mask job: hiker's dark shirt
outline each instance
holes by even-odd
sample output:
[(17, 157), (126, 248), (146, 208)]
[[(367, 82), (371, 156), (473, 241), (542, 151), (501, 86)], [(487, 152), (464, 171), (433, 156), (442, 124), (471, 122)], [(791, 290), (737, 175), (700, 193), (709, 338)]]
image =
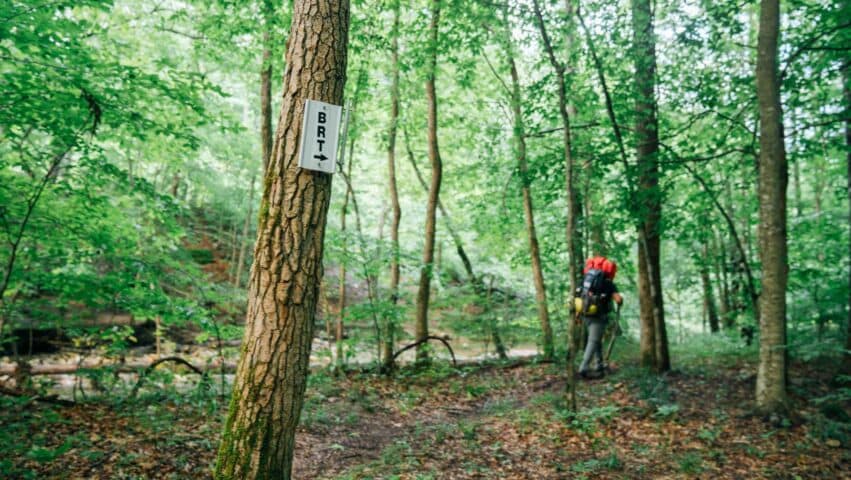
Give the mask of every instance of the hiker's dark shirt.
[(590, 316), (586, 315), (585, 320), (607, 320), (608, 315), (611, 311), (612, 307), (612, 299), (614, 294), (619, 292), (613, 281), (606, 278), (603, 281), (602, 291), (597, 294), (605, 294), (606, 300), (599, 306), (600, 310), (596, 315)]

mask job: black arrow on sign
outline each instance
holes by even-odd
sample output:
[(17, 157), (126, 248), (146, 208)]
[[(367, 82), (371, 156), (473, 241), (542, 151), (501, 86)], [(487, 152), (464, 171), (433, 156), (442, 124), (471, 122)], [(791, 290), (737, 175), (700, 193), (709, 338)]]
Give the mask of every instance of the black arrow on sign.
[(317, 154), (319, 155), (314, 155), (314, 158), (319, 160), (320, 162), (328, 159), (328, 157), (323, 154)]

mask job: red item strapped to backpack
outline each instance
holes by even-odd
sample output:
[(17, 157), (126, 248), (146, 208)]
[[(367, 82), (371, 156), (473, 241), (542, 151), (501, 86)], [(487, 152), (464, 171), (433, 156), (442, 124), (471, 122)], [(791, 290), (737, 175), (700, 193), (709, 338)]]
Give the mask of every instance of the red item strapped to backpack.
[(596, 256), (586, 260), (585, 267), (582, 273), (587, 274), (589, 270), (596, 269), (602, 271), (609, 280), (613, 280), (617, 272), (617, 267), (616, 263), (602, 256)]

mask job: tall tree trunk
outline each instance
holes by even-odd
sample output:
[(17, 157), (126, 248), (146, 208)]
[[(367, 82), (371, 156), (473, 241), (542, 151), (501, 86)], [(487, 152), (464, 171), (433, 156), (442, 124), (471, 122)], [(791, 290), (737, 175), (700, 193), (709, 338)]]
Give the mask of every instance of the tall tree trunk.
[(788, 178), (788, 167), (785, 154), (779, 81), (777, 70), (777, 57), (780, 17), (779, 0), (761, 0), (756, 75), (756, 87), (760, 113), (759, 194), (759, 248), (763, 269), (763, 287), (760, 299), (760, 349), (756, 391), (756, 407), (764, 412), (778, 412), (786, 409), (786, 327), (787, 253), (786, 198)]
[[(580, 258), (578, 254), (577, 229), (577, 199), (574, 176), (574, 163), (571, 150), (572, 145), (565, 77), (565, 65), (557, 59), (546, 27), (538, 0), (533, 0), (533, 6), (544, 47), (547, 53), (550, 63), (556, 74), (556, 79), (558, 83), (559, 103), (559, 111), (562, 123), (565, 177), (565, 191), (567, 200), (566, 225), (566, 239), (569, 261), (568, 270), (569, 274), (568, 307), (568, 330), (567, 349), (568, 353), (567, 376), (567, 400), (569, 408), (574, 412), (577, 408), (575, 391), (576, 379), (575, 364), (576, 350), (573, 346), (576, 333), (576, 324), (573, 320), (574, 314), (574, 303), (572, 299), (576, 292)], [(572, 17), (572, 7), (570, 2), (566, 2), (568, 18)]]
[(243, 231), (240, 240), (240, 247), (237, 263), (237, 268), (233, 286), (239, 288), (241, 284), (241, 277), (243, 268), (245, 261), (246, 252), (248, 244), (248, 237), (250, 229), (250, 224), (253, 213), (253, 198), (256, 180), (256, 176), (252, 176), (249, 192), (248, 201), (248, 212), (243, 225)]
[(437, 63), (439, 25), (440, 13), (440, 0), (431, 0), (431, 21), (429, 29), (428, 60), (426, 86), (426, 98), (428, 106), (428, 149), (432, 172), (426, 215), (424, 244), (422, 261), (416, 305), (416, 322), (415, 327), (416, 341), (423, 341), (417, 346), (416, 357), (418, 362), (428, 362), (428, 348), (425, 340), (429, 333), (428, 326), (428, 310), (433, 266), (436, 229), (436, 212), (442, 177), (442, 164), (439, 151), (437, 130), (438, 126), (437, 116), (438, 116), (435, 86)]
[[(470, 260), (464, 248), (462, 240), (454, 226), (452, 219), (447, 210), (440, 199), (438, 199), (438, 209), (445, 223), (446, 228), (456, 247), (456, 251), (464, 267), (470, 281), (478, 288), (481, 286), (481, 281), (475, 274)], [(405, 145), (409, 162), (414, 170), (418, 182), (425, 191), (429, 192), (429, 186), (426, 182), (419, 168), (410, 145), (407, 130), (403, 130)]]
[(508, 357), (504, 343), (499, 332), (499, 328), (492, 299), (494, 278), (491, 274), (487, 288), (486, 299), (487, 310), (486, 313), (488, 315), (490, 331), (495, 350), (498, 356), (502, 360), (506, 360)]
[(511, 33), (506, 24), (505, 41), (506, 54), (511, 74), (511, 103), (513, 122), (513, 133), (515, 148), (515, 154), (522, 185), (522, 198), (531, 262), (538, 314), (543, 336), (542, 342), (543, 350), (543, 358), (548, 360), (554, 358), (554, 346), (552, 328), (550, 324), (545, 283), (541, 261), (539, 244), (535, 224), (533, 204), (528, 167), (525, 137), (525, 127), (521, 107), (522, 102), (520, 84), (510, 37)]
[[(637, 155), (639, 179), (639, 200), (640, 216), (643, 220), (638, 232), (639, 242), (639, 286), (641, 294), (640, 309), (642, 336), (652, 328), (654, 331), (652, 344), (648, 339), (641, 342), (641, 359), (645, 366), (652, 366), (659, 372), (670, 370), (670, 363), (665, 322), (660, 267), (660, 227), (662, 200), (659, 184), (658, 141), (658, 123), (656, 113), (656, 60), (653, 15), (650, 0), (632, 0), (632, 9), (636, 72), (635, 81), (637, 95), (635, 111), (636, 118)], [(651, 344), (654, 351), (652, 357), (649, 351)]]
[(265, 187), (258, 220), (258, 236), (249, 286), (245, 336), (230, 407), (219, 451), (215, 477), (233, 479), (291, 479), (295, 432), (304, 398), (317, 300), (322, 270), (322, 258), (326, 219), (331, 191), (331, 175), (301, 169), (296, 165), (305, 99), (314, 99), (334, 104), (342, 103), (346, 72), (349, 14), (349, 0), (295, 0), (287, 53), (282, 108), (271, 161), (264, 182)]
[(728, 329), (732, 328), (732, 318), (726, 269), (726, 263), (727, 254), (724, 239), (719, 237), (718, 233), (713, 227), (711, 236), (713, 256), (713, 260), (716, 282), (718, 284), (719, 300), (719, 315), (723, 328)]
[[(399, 260), (400, 256), (399, 235), (399, 228), (401, 220), (401, 211), (398, 194), (396, 178), (396, 145), (399, 116), (399, 76), (399, 48), (400, 0), (395, 0), (393, 6), (394, 15), (391, 39), (392, 80), (391, 89), (391, 117), (388, 132), (388, 179), (392, 213), (391, 234), (390, 292), (391, 302), (395, 305), (398, 300), (398, 288), (400, 277), (400, 271)], [(384, 346), (382, 356), (385, 368), (392, 368), (395, 339), (395, 323), (391, 316), (386, 315), (385, 321)]]
[(330, 308), (328, 296), (328, 288), (327, 279), (323, 277), (323, 280), (320, 285), (320, 302), (319, 309), (321, 312), (323, 318), (325, 329), (325, 337), (330, 342), (333, 335), (333, 328), (332, 319), (330, 313)]
[(711, 332), (715, 333), (719, 331), (719, 324), (710, 275), (710, 259), (708, 245), (708, 240), (704, 240), (700, 270), (701, 278), (703, 286), (703, 294), (704, 308)]
[[(722, 216), (727, 224), (729, 233), (740, 259), (734, 263), (738, 265), (746, 281), (747, 291), (748, 297), (754, 307), (755, 317), (758, 322), (758, 296), (755, 283), (746, 251), (742, 244), (738, 230), (735, 225), (734, 219), (729, 212), (733, 209), (730, 204), (725, 208), (718, 199), (718, 195), (714, 193), (709, 185), (697, 171), (686, 163), (681, 164), (703, 188), (712, 201), (718, 211)], [(732, 195), (728, 187), (727, 198), (729, 202)], [(750, 224), (746, 220), (743, 225), (746, 229)], [(725, 184), (729, 187), (729, 181)]]
[(272, 60), (272, 39), (271, 41), (273, 20), (275, 12), (271, 0), (263, 0), (262, 10), (264, 23), (263, 41), (262, 65), (260, 74), (261, 86), (260, 91), (261, 135), (262, 162), (264, 175), (268, 167), (272, 151), (273, 142), (272, 131), (271, 92)]
[[(849, 75), (851, 68), (851, 61), (847, 61), (843, 66), (842, 75), (846, 114), (845, 127), (846, 153), (847, 173), (847, 189), (849, 212), (848, 224), (849, 226), (849, 235), (848, 239), (851, 239), (851, 120), (848, 119), (851, 114), (851, 75)], [(851, 269), (848, 270), (848, 306), (849, 308), (847, 317), (844, 362), (846, 372), (851, 372)], [(849, 247), (848, 256), (851, 261), (851, 240), (849, 240)]]
[[(336, 320), (335, 337), (335, 364), (338, 369), (342, 368), (344, 364), (343, 339), (344, 335), (344, 325), (347, 303), (347, 284), (346, 282), (348, 255), (347, 217), (351, 192), (347, 185), (345, 191), (343, 203), (340, 212), (340, 217), (342, 244), (342, 250), (341, 261), (339, 269), (338, 290), (339, 304), (338, 315)], [(347, 165), (349, 177), (351, 174), (351, 154)], [(354, 137), (350, 141), (352, 146), (354, 143)]]
[(227, 281), (233, 282), (236, 274), (236, 263), (240, 249), (239, 227), (239, 223), (235, 220), (232, 225), (231, 238), (231, 251), (227, 259), (228, 271)]

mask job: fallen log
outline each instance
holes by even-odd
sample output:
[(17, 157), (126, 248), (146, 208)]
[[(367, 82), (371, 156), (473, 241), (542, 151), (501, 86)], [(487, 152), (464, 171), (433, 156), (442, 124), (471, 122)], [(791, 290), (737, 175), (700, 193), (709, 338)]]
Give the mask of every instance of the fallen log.
[[(122, 373), (134, 373), (138, 374), (150, 367), (150, 363), (132, 362), (111, 364), (107, 365), (91, 362), (85, 362), (81, 364), (50, 364), (46, 365), (30, 364), (28, 375), (52, 375), (75, 374), (81, 371), (90, 370), (108, 369)], [(221, 371), (223, 365), (219, 362), (213, 362), (192, 368), (194, 368), (202, 372), (211, 371)], [(0, 365), (0, 376), (15, 376), (18, 370), (18, 365)], [(224, 367), (225, 373), (235, 373), (237, 365), (235, 362), (225, 362)]]
[(72, 406), (76, 404), (74, 401), (60, 398), (58, 395), (48, 395), (44, 396), (37, 393), (7, 387), (0, 384), (0, 394), (16, 397), (30, 397), (29, 401), (32, 402), (36, 401), (66, 406)]

